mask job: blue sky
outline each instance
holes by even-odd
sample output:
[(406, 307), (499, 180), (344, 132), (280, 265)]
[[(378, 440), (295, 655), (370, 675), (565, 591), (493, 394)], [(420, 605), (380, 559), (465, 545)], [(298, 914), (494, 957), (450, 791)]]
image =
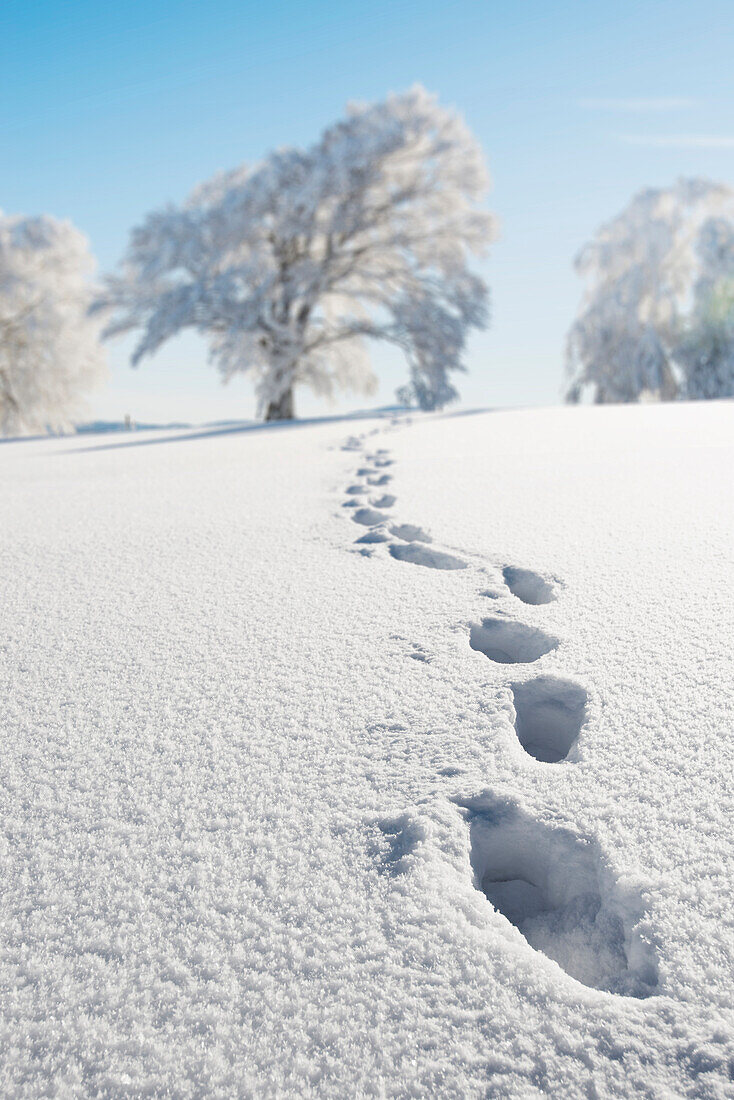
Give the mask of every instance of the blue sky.
[[(418, 81), (462, 112), (484, 147), (494, 182), (488, 205), (501, 219), (501, 237), (483, 268), (492, 288), (493, 326), (470, 341), (468, 375), (459, 380), (464, 405), (550, 404), (560, 400), (564, 335), (578, 302), (580, 287), (571, 267), (574, 254), (595, 229), (643, 186), (665, 185), (680, 175), (702, 175), (734, 184), (733, 7), (730, 2), (497, 3), (493, 0), (330, 2), (230, 2), (53, 3), (4, 0), (0, 22), (0, 137), (0, 207), (9, 213), (48, 213), (72, 219), (89, 237), (103, 271), (112, 268), (123, 252), (129, 231), (149, 209), (183, 198), (195, 184), (220, 169), (258, 157), (274, 146), (308, 143), (354, 99), (375, 99)], [(223, 388), (198, 339), (186, 336), (132, 371), (124, 343), (111, 347), (112, 383), (93, 403), (91, 415), (120, 418), (126, 411), (141, 420), (240, 418), (254, 413), (252, 386), (244, 379)], [(393, 353), (374, 348), (374, 362), (382, 383), (375, 403), (390, 402), (405, 369)], [(308, 414), (329, 408), (303, 393), (298, 411)], [(346, 398), (335, 409), (356, 408), (364, 399)]]

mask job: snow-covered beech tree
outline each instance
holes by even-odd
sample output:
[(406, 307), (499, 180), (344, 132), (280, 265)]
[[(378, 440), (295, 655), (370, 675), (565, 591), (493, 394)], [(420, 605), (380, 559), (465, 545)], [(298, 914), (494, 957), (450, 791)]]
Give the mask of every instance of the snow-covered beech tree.
[(728, 187), (703, 180), (680, 180), (673, 188), (645, 190), (634, 197), (622, 214), (602, 227), (594, 240), (581, 251), (574, 264), (588, 284), (580, 312), (569, 334), (567, 350), (568, 401), (578, 401), (588, 389), (597, 403), (638, 401), (645, 392), (666, 400), (686, 393), (677, 354), (696, 285), (706, 284), (708, 261), (702, 243), (714, 218), (730, 218), (733, 194)]
[(311, 148), (278, 150), (256, 166), (240, 166), (199, 187), (184, 205), (155, 212), (134, 232), (119, 275), (109, 279), (100, 306), (115, 310), (107, 334), (142, 329), (132, 360), (135, 364), (181, 330), (191, 327), (204, 335), (224, 381), (238, 372), (249, 372), (256, 382), (260, 411), (268, 420), (294, 416), (293, 387), (307, 385), (326, 395), (336, 387), (370, 389), (374, 384), (365, 345), (371, 339), (389, 341), (404, 351), (410, 365), (411, 381), (403, 392), (426, 408), (438, 407), (456, 396), (449, 374), (460, 368), (468, 328), (486, 324), (487, 292), (482, 280), (467, 267), (470, 253), (481, 253), (492, 237), (494, 220), (478, 207), (488, 183), (480, 149), (461, 119), (419, 86), (375, 104), (350, 106), (344, 119), (327, 129)]
[(48, 217), (0, 216), (0, 433), (15, 434), (70, 428), (81, 410), (85, 395), (106, 377), (105, 357), (99, 338), (99, 323), (89, 316), (92, 293), (89, 279), (94, 267), (87, 240), (71, 223)]

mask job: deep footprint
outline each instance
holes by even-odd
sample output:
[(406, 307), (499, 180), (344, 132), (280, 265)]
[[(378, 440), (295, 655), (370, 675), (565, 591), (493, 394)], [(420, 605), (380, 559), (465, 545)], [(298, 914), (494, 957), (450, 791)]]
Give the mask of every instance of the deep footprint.
[(511, 593), (525, 603), (531, 605), (541, 605), (554, 601), (557, 597), (555, 586), (538, 574), (528, 569), (506, 566), (503, 570), (503, 578)]
[(579, 735), (586, 716), (587, 693), (584, 688), (573, 682), (549, 676), (542, 676), (535, 679), (511, 685), (515, 712), (515, 728), (518, 739), (526, 752), (537, 760), (546, 763), (553, 763), (565, 760)]
[(592, 988), (640, 998), (654, 994), (658, 981), (655, 951), (635, 929), (645, 912), (640, 894), (620, 891), (605, 867), (597, 846), (562, 829), (549, 828), (518, 809), (507, 804), (473, 813), (470, 826), (471, 862), (477, 885), (493, 906), (511, 922), (534, 948), (550, 958), (575, 979)]
[(386, 514), (371, 508), (364, 507), (357, 510), (351, 518), (357, 523), (366, 526), (373, 526), (381, 523), (385, 521), (389, 518)]
[(397, 560), (412, 563), (439, 570), (457, 570), (467, 568), (467, 562), (443, 552), (438, 551), (420, 543), (407, 543), (405, 544), (392, 544), (389, 548), (390, 554)]
[(534, 662), (558, 646), (559, 640), (541, 630), (513, 620), (496, 617), (482, 619), (481, 624), (471, 623), (469, 643), (472, 649), (482, 653), (495, 662), (506, 664)]

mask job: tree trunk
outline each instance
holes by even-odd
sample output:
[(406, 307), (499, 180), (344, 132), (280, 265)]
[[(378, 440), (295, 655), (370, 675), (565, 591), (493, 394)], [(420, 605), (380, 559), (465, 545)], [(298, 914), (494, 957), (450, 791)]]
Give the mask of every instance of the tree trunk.
[(281, 396), (277, 401), (272, 401), (268, 404), (265, 416), (265, 421), (286, 420), (294, 419), (294, 407), (293, 390), (290, 386)]

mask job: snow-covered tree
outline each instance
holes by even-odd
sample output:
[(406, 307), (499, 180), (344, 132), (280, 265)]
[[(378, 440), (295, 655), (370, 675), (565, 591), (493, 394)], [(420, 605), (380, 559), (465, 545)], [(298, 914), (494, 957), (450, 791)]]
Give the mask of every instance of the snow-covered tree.
[(718, 398), (734, 396), (734, 280), (721, 280), (702, 301), (698, 302), (683, 336), (676, 349), (676, 355), (684, 376), (682, 395), (693, 400)]
[(683, 333), (675, 352), (684, 379), (683, 394), (690, 399), (706, 399), (734, 396), (734, 211), (727, 217), (717, 216), (704, 223), (698, 236), (697, 251), (700, 264), (700, 274), (695, 287), (693, 307), (684, 324)]
[(482, 252), (492, 236), (494, 220), (478, 207), (488, 183), (480, 149), (460, 118), (420, 87), (372, 105), (351, 105), (345, 118), (327, 129), (312, 148), (278, 150), (256, 166), (240, 166), (199, 187), (185, 204), (153, 213), (134, 232), (119, 275), (110, 279), (101, 303), (116, 310), (107, 333), (143, 330), (132, 359), (136, 363), (186, 327), (202, 332), (224, 380), (241, 371), (255, 378), (261, 413), (268, 419), (293, 417), (293, 386), (306, 385), (326, 395), (336, 387), (371, 389), (374, 384), (365, 345), (370, 339), (389, 341), (404, 351), (412, 378), (404, 393), (431, 409), (457, 396), (448, 376), (461, 365), (467, 329), (486, 323), (487, 293), (482, 280), (468, 269), (469, 254)]
[(89, 279), (94, 267), (87, 240), (71, 223), (48, 217), (0, 216), (0, 432), (8, 435), (50, 430), (67, 430), (81, 411), (85, 395), (106, 377), (105, 357), (99, 338), (99, 323), (88, 315), (93, 293)]
[(578, 401), (588, 388), (597, 403), (637, 401), (646, 392), (667, 400), (681, 393), (681, 374), (677, 354), (694, 288), (704, 277), (705, 259), (700, 244), (705, 228), (718, 213), (731, 209), (732, 192), (724, 186), (697, 179), (680, 181), (670, 189), (650, 189), (637, 194), (619, 216), (602, 227), (594, 240), (581, 251), (575, 262), (576, 270), (588, 283), (580, 312), (569, 334), (567, 351), (568, 401)]

